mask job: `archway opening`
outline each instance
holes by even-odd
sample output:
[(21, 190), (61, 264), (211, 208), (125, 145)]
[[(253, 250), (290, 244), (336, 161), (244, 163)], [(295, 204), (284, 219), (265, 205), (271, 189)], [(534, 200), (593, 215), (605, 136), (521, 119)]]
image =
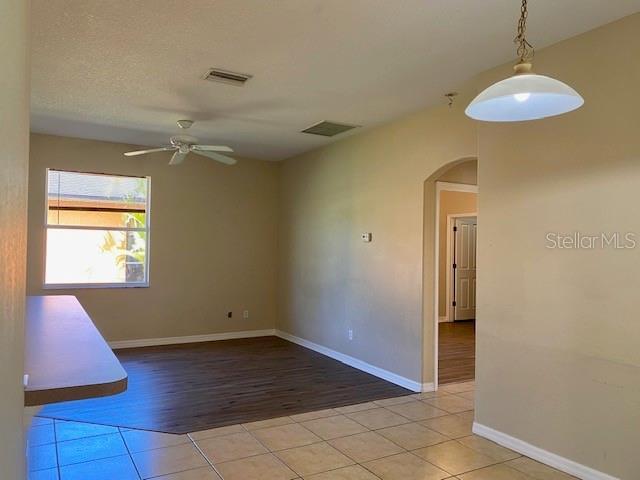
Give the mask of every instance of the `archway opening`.
[(445, 165), (431, 175), (424, 183), (423, 254), (423, 391), (437, 389), (439, 384), (465, 382), (475, 378), (475, 243), (477, 227), (477, 202), (478, 190), (476, 158), (462, 158)]

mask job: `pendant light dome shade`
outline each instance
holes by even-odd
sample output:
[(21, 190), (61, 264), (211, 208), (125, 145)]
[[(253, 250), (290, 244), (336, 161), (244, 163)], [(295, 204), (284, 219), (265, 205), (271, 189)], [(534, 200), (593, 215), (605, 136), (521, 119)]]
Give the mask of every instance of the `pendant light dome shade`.
[(583, 105), (584, 100), (575, 90), (562, 82), (546, 76), (529, 73), (520, 73), (492, 85), (479, 94), (466, 108), (465, 113), (473, 119), (492, 122), (509, 122), (535, 120), (562, 114), (572, 111)]
[(534, 56), (534, 48), (526, 39), (526, 25), (528, 14), (527, 0), (522, 0), (520, 17), (517, 28), (517, 34), (513, 42), (518, 45), (516, 52), (520, 61), (514, 66), (515, 73), (512, 77), (498, 82), (492, 85), (479, 94), (468, 106), (465, 111), (466, 115), (474, 119), (491, 122), (510, 122), (534, 120), (563, 114), (574, 110), (583, 105), (584, 100), (574, 89), (562, 82), (549, 77), (533, 73), (531, 60)]

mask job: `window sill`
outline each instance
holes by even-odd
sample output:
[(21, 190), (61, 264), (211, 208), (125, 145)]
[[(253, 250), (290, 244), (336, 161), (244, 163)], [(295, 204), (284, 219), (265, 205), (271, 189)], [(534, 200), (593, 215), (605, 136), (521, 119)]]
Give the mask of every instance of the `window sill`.
[(150, 288), (149, 282), (144, 283), (130, 283), (126, 284), (120, 283), (111, 284), (105, 283), (83, 284), (46, 284), (42, 286), (43, 290), (65, 290), (88, 289), (113, 289), (122, 288), (126, 289), (133, 288)]

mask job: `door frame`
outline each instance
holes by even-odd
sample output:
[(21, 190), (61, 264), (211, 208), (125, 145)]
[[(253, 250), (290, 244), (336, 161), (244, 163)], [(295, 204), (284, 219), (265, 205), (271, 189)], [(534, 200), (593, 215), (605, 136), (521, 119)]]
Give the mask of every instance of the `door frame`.
[(470, 213), (448, 214), (447, 219), (446, 252), (446, 260), (447, 264), (446, 275), (446, 310), (445, 317), (447, 322), (455, 321), (454, 312), (456, 311), (452, 308), (452, 299), (451, 295), (454, 281), (453, 277), (452, 258), (454, 245), (453, 226), (456, 219), (461, 218), (476, 218), (477, 222), (477, 212)]
[(434, 390), (438, 390), (439, 352), (439, 285), (440, 281), (439, 268), (440, 257), (439, 253), (440, 239), (440, 193), (443, 191), (454, 191), (472, 193), (479, 193), (479, 189), (477, 185), (437, 181), (435, 183), (435, 213), (434, 244), (435, 248), (434, 257), (435, 258), (434, 265), (434, 311), (433, 315), (434, 327), (434, 382), (433, 380)]

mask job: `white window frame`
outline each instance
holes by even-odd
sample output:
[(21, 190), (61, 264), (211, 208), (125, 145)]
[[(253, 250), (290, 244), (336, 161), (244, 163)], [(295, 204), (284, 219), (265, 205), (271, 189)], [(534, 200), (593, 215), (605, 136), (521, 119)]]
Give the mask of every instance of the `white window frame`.
[[(150, 258), (151, 228), (151, 176), (139, 176), (118, 174), (99, 172), (101, 173), (52, 168), (46, 168), (45, 183), (44, 232), (43, 257), (43, 277), (42, 281), (43, 289), (59, 290), (84, 289), (117, 288), (148, 288), (150, 285), (150, 274), (149, 270)], [(133, 231), (146, 232), (145, 269), (145, 282), (98, 283), (67, 283), (59, 284), (46, 282), (46, 271), (47, 239), (49, 228), (58, 229), (83, 230), (121, 231)], [(145, 178), (147, 183), (147, 192), (145, 210), (145, 228), (120, 227), (85, 226), (67, 225), (50, 225), (48, 222), (48, 198), (49, 194), (48, 190), (49, 174), (50, 171), (55, 171), (89, 175), (102, 175), (116, 177)]]

